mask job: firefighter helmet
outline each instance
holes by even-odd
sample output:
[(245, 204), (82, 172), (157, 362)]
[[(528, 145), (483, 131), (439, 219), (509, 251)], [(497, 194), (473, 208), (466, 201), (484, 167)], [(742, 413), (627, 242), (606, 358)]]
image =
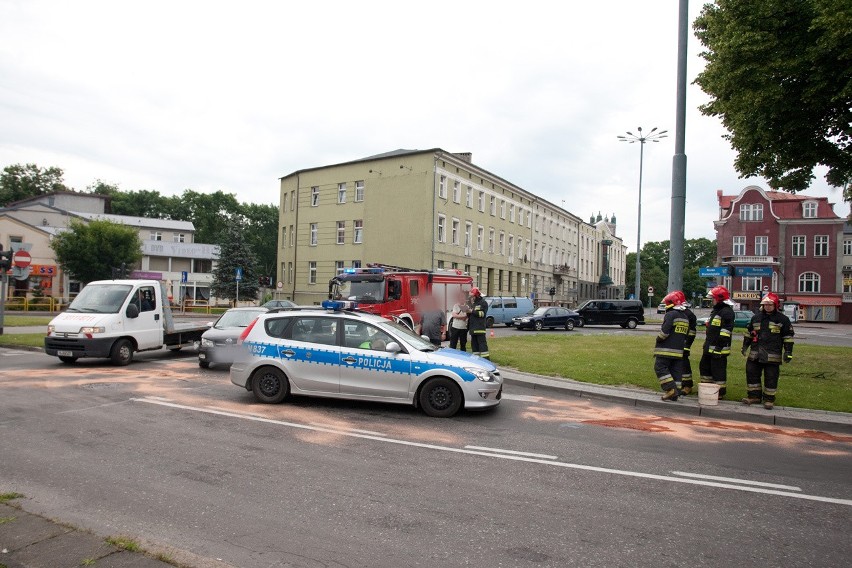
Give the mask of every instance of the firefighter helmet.
[(670, 293), (663, 298), (663, 302), (667, 309), (672, 307), (679, 306), (684, 304), (686, 300), (685, 295), (682, 291), (677, 290)]
[(774, 304), (775, 309), (780, 309), (780, 301), (779, 297), (775, 294), (769, 291), (760, 302), (761, 305), (766, 304)]
[(730, 299), (730, 294), (727, 288), (723, 286), (716, 286), (710, 290), (707, 297), (713, 299), (716, 303), (720, 303), (726, 301)]
[(481, 293), (478, 287), (472, 287), (470, 290), (470, 295), (475, 296), (481, 296)]

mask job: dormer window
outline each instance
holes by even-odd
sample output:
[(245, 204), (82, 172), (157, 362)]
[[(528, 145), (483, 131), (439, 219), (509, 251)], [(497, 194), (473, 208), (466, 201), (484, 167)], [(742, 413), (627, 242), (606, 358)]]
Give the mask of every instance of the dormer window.
[(763, 204), (742, 204), (740, 206), (739, 213), (740, 221), (763, 221)]
[(817, 218), (817, 201), (807, 201), (803, 203), (803, 218)]

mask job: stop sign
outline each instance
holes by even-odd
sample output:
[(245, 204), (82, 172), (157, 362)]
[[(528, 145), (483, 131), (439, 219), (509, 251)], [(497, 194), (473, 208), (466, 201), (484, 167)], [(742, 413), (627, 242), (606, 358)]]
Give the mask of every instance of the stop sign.
[(12, 260), (15, 267), (21, 268), (25, 268), (30, 265), (32, 260), (31, 256), (28, 251), (23, 250), (19, 250), (14, 253)]

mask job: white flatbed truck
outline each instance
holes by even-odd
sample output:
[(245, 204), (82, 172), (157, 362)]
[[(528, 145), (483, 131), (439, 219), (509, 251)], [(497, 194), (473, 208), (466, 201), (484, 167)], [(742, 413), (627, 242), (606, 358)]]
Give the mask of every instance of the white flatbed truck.
[(92, 281), (85, 286), (65, 311), (49, 322), (44, 344), (46, 354), (57, 357), (64, 363), (70, 364), (81, 358), (108, 358), (116, 365), (129, 365), (135, 352), (155, 350), (165, 347), (171, 351), (176, 351), (186, 346), (194, 346), (210, 325), (175, 324), (163, 283), (155, 280), (118, 280)]

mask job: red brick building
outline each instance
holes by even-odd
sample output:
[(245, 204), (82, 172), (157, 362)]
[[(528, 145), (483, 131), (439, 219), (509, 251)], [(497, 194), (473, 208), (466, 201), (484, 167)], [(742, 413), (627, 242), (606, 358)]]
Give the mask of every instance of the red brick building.
[(731, 291), (732, 299), (748, 309), (756, 310), (764, 290), (774, 291), (788, 304), (798, 304), (798, 320), (842, 322), (852, 316), (848, 309), (841, 315), (843, 304), (843, 274), (842, 267), (845, 220), (834, 213), (833, 206), (826, 198), (763, 190), (756, 186), (747, 186), (737, 195), (724, 195), (718, 190), (719, 220), (714, 222), (717, 238), (717, 265), (729, 267), (729, 274), (721, 283)]

